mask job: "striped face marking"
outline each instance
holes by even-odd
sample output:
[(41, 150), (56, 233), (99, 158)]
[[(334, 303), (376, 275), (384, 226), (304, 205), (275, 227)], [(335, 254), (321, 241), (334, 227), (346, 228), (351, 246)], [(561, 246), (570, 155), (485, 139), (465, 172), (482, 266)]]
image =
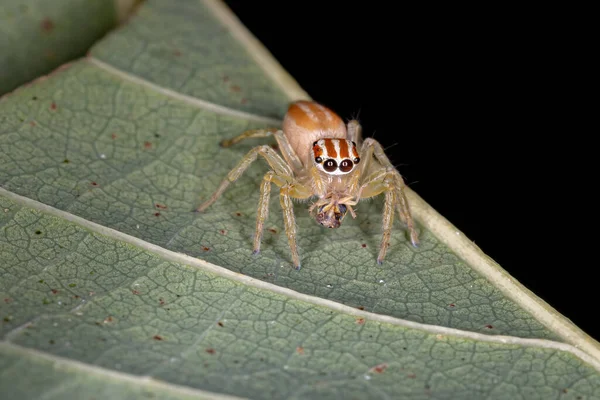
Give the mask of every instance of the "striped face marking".
[(351, 141), (343, 139), (334, 139), (328, 138), (315, 141), (312, 148), (313, 156), (313, 161), (319, 170), (331, 175), (344, 175), (350, 173), (360, 161), (359, 155), (356, 149), (356, 145)]

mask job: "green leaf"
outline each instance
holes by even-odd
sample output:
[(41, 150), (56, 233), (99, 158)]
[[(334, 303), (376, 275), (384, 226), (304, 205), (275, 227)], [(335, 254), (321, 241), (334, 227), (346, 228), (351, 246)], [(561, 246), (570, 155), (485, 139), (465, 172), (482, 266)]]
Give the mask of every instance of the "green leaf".
[[(223, 150), (218, 141), (254, 127), (277, 126), (290, 100), (308, 97), (218, 1), (169, 3), (156, 0), (144, 3), (128, 23), (96, 44), (86, 56), (46, 78), (19, 89), (0, 100), (0, 384), (0, 391), (16, 398), (41, 396), (68, 398), (91, 391), (115, 398), (143, 397), (149, 393), (164, 399), (220, 394), (252, 398), (404, 397), (409, 398), (546, 398), (600, 396), (600, 345), (514, 280), (413, 192), (407, 193), (421, 232), (422, 245), (418, 250), (408, 244), (401, 226), (396, 228), (384, 266), (375, 263), (380, 238), (382, 200), (360, 204), (359, 217), (334, 231), (321, 229), (308, 215), (306, 204), (295, 205), (303, 269), (292, 269), (278, 201), (275, 193), (260, 255), (251, 255), (259, 184), (267, 168), (263, 161), (255, 163), (205, 214), (192, 213), (252, 146), (265, 141), (253, 140)], [(27, 371), (38, 371), (33, 382), (24, 378)]]
[(25, 1), (0, 1), (0, 75), (0, 95), (8, 92), (25, 83), (46, 73), (72, 59), (83, 56), (92, 44), (108, 31), (116, 26), (117, 22), (125, 16), (137, 1), (130, 0), (116, 0), (112, 1), (96, 0), (29, 0)]

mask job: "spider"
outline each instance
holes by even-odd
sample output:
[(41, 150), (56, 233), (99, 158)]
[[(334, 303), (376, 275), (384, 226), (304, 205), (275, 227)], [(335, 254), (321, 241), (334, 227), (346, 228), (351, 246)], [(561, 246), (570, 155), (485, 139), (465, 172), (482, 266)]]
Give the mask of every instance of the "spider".
[(309, 208), (309, 214), (321, 225), (328, 228), (338, 228), (348, 212), (356, 219), (356, 214), (353, 208), (360, 200), (373, 197), (383, 193), (385, 197), (383, 212), (383, 234), (377, 259), (378, 264), (382, 264), (388, 248), (392, 230), (395, 208), (408, 229), (412, 245), (418, 247), (419, 241), (406, 196), (404, 180), (385, 154), (381, 144), (372, 138), (362, 139), (362, 130), (358, 120), (352, 120), (346, 125), (338, 115), (324, 105), (311, 101), (298, 101), (290, 104), (283, 121), (282, 129), (272, 128), (248, 130), (238, 136), (221, 141), (221, 146), (228, 147), (248, 138), (260, 138), (274, 136), (282, 155), (268, 145), (257, 146), (250, 150), (229, 173), (209, 199), (200, 205), (195, 211), (203, 212), (220, 197), (229, 185), (237, 180), (258, 156), (263, 157), (271, 168), (264, 176), (261, 184), (256, 223), (253, 254), (259, 254), (264, 225), (269, 213), (269, 202), (272, 182), (280, 188), (280, 203), (283, 211), (285, 230), (288, 240), (294, 267), (299, 270), (301, 265), (296, 241), (297, 231), (292, 199), (307, 200), (317, 198)]

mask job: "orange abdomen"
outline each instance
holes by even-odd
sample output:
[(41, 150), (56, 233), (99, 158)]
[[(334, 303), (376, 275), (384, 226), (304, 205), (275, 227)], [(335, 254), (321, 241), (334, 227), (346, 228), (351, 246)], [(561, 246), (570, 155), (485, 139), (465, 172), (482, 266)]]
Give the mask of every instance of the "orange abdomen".
[(290, 105), (283, 122), (283, 131), (290, 144), (304, 165), (310, 165), (309, 154), (314, 142), (320, 139), (331, 138), (345, 139), (347, 135), (346, 125), (342, 119), (334, 112), (328, 108), (315, 102), (307, 101), (298, 101)]

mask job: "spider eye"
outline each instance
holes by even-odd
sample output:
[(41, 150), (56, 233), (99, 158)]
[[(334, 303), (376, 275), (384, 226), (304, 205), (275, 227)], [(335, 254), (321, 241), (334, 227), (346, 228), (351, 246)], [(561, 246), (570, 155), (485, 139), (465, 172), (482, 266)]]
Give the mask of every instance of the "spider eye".
[(316, 163), (321, 163), (323, 161), (322, 157), (316, 157), (315, 160)]
[(332, 172), (336, 170), (337, 169), (337, 165), (336, 161), (332, 159), (328, 159), (323, 165), (323, 168), (328, 172)]
[(360, 158), (359, 157), (355, 157), (357, 158), (354, 158), (354, 164), (358, 164), (360, 162)]
[(348, 172), (352, 170), (353, 166), (353, 164), (351, 160), (346, 159), (342, 161), (340, 165), (340, 170), (343, 172)]

